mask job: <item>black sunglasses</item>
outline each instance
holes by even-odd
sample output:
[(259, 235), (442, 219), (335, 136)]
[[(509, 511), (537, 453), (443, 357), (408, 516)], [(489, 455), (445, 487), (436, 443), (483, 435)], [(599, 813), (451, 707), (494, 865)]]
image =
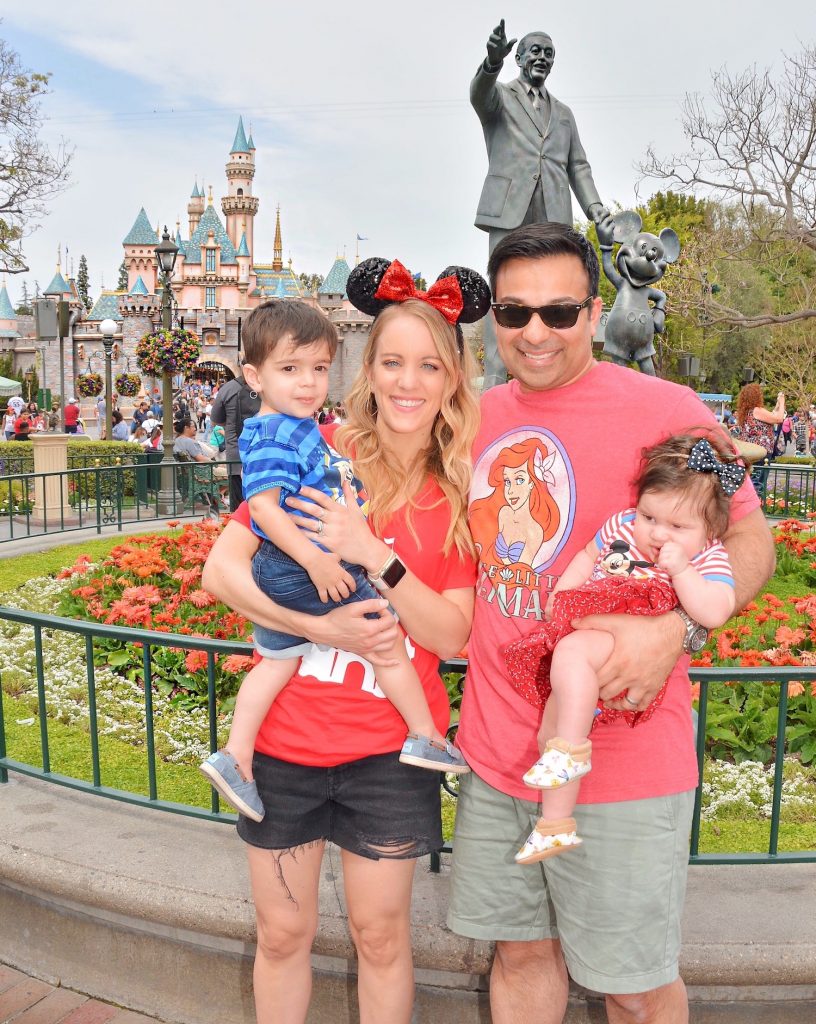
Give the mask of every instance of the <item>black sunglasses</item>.
[(566, 304), (560, 303), (534, 307), (520, 304), (496, 303), (490, 304), (497, 322), (501, 327), (516, 329), (524, 327), (528, 324), (533, 314), (537, 313), (544, 324), (553, 329), (564, 329), (572, 327), (576, 324), (580, 311), (589, 305), (595, 297), (590, 295), (579, 304)]

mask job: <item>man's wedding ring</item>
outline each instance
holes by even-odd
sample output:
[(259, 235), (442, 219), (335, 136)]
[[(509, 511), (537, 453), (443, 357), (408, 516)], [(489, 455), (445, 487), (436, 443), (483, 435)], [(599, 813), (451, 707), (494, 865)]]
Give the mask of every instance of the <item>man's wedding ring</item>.
[(318, 535), (322, 535), (324, 530), (324, 523), (322, 520), (318, 520), (317, 531), (316, 531)]
[(624, 697), (625, 702), (632, 707), (637, 708), (639, 704), (639, 701), (635, 701), (630, 698), (627, 693)]

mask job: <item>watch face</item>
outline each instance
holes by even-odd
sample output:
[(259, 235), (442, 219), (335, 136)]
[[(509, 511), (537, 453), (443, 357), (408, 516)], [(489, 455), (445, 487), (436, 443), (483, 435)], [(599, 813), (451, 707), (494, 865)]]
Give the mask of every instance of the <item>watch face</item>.
[(704, 627), (698, 627), (691, 635), (689, 639), (689, 646), (692, 653), (697, 653), (704, 647), (708, 637), (708, 630)]
[(406, 567), (396, 556), (392, 562), (385, 571), (382, 576), (382, 582), (390, 589), (394, 587), (402, 579), (406, 572)]

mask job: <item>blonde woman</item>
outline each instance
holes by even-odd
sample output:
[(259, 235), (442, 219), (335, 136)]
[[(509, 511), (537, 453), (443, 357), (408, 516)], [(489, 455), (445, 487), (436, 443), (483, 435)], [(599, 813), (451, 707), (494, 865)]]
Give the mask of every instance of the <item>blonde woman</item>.
[(477, 400), (470, 387), (475, 368), (457, 322), (480, 319), (488, 307), (489, 291), (479, 275), (461, 270), (446, 271), (428, 293), (415, 293), (410, 276), (397, 261), (367, 260), (352, 271), (347, 294), (362, 311), (376, 314), (358, 378), (345, 404), (348, 420), (326, 440), (351, 458), (370, 499), (367, 522), (353, 500), (342, 506), (310, 489), (288, 503), (315, 518), (295, 517), (303, 529), (320, 534), (321, 544), (341, 559), (361, 565), (385, 598), (338, 608), (319, 618), (278, 607), (254, 586), (249, 563), (258, 543), (242, 505), (214, 546), (204, 572), (203, 586), (256, 623), (305, 637), (319, 645), (303, 657), (297, 675), (282, 689), (258, 735), (253, 771), (267, 813), (260, 824), (241, 817), (238, 833), (247, 843), (259, 934), (253, 986), (259, 1024), (302, 1024), (307, 1015), (311, 988), (310, 952), (318, 921), (318, 879), (326, 840), (341, 847), (349, 925), (358, 956), (358, 989), (361, 1020), (409, 1024), (414, 1001), (410, 932), (410, 901), (415, 859), (441, 846), (438, 776), (398, 761), (406, 726), (377, 686), (376, 667), (399, 634), (388, 604), (395, 610), (437, 726), (444, 735), (450, 719), (447, 696), (438, 674), (439, 659), (455, 656), (469, 637), (476, 561), (466, 519), (471, 447), (477, 424)]

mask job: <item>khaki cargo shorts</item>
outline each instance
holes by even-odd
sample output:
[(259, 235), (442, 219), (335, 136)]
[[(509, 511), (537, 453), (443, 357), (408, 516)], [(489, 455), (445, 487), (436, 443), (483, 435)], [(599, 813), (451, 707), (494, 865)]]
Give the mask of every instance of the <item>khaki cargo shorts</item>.
[(452, 861), (452, 879), (448, 925), (455, 933), (472, 938), (501, 941), (560, 940), (569, 973), (577, 983), (596, 992), (618, 994), (646, 992), (677, 979), (681, 917), (685, 893), (694, 791), (641, 800), (576, 806), (575, 816), (583, 846), (534, 865), (517, 865), (512, 857), (532, 829), (538, 815), (537, 803), (509, 797), (485, 783), (474, 773), (461, 776)]

